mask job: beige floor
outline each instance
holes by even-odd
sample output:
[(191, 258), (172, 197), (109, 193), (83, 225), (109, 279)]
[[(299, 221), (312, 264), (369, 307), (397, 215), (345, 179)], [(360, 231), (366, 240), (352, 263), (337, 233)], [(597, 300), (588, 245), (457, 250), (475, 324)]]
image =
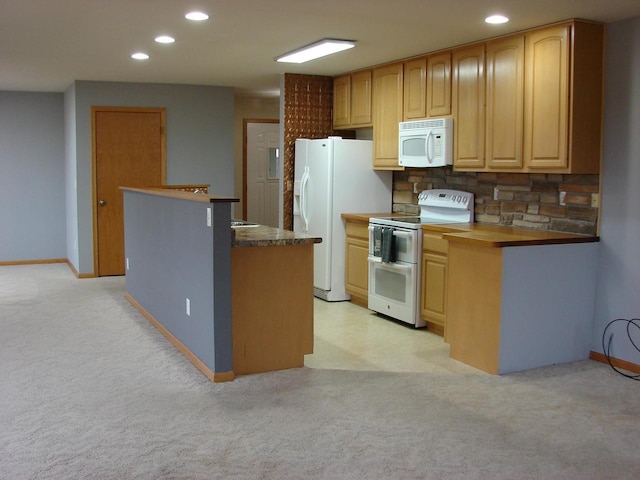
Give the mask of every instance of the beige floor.
[(431, 333), (424, 329), (414, 329), (408, 325), (379, 316), (371, 311), (348, 302), (327, 302), (315, 298), (314, 303), (315, 341), (313, 354), (305, 356), (305, 366), (312, 368), (379, 371), (478, 374), (485, 375), (485, 373), (449, 358), (449, 347), (440, 336)]

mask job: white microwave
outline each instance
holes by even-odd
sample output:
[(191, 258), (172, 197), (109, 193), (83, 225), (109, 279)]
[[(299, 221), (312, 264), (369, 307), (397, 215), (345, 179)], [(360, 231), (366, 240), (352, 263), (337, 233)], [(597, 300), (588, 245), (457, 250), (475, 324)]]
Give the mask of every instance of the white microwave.
[(453, 117), (443, 117), (421, 120), (399, 122), (399, 165), (406, 167), (439, 167), (453, 164), (452, 148), (453, 144)]

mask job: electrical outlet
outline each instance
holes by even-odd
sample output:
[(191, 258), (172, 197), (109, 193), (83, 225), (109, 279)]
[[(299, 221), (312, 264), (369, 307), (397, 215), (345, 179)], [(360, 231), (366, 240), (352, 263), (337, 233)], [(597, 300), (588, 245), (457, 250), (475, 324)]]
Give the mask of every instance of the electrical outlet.
[(128, 256), (126, 259), (126, 270), (129, 270), (130, 268), (130, 262)]
[(493, 196), (493, 200), (499, 200), (499, 189), (496, 187), (494, 187)]
[(599, 194), (595, 193), (591, 195), (591, 207), (594, 208), (599, 208), (600, 201), (599, 200)]
[(566, 196), (566, 192), (562, 191), (560, 192), (559, 193), (559, 204), (562, 206), (566, 206), (565, 197)]
[(190, 299), (188, 298), (186, 298), (186, 312), (187, 316), (190, 316), (191, 314), (191, 310)]
[(210, 227), (212, 226), (212, 211), (211, 207), (207, 207), (207, 226)]

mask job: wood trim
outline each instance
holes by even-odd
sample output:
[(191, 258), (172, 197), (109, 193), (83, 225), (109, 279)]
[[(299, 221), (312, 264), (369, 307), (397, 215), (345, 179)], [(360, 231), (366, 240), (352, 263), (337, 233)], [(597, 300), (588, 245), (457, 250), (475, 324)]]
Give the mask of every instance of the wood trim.
[(280, 124), (280, 119), (243, 119), (243, 128), (242, 147), (243, 151), (242, 166), (242, 219), (247, 220), (247, 138), (247, 123), (273, 123)]
[(98, 276), (98, 237), (97, 214), (97, 162), (95, 121), (96, 113), (101, 112), (146, 112), (159, 113), (161, 116), (162, 133), (161, 138), (161, 184), (166, 184), (166, 108), (138, 107), (97, 106), (96, 106), (91, 106), (91, 129), (90, 133), (91, 137), (91, 163), (92, 189), (91, 193), (92, 197), (93, 243), (93, 266), (94, 272), (93, 276)]
[(67, 259), (66, 262), (76, 277), (76, 278), (80, 279), (87, 278), (94, 278), (97, 276), (93, 273), (83, 274), (79, 273), (73, 264)]
[[(631, 372), (635, 374), (640, 374), (640, 365), (613, 357), (610, 357), (611, 364), (615, 367)], [(604, 354), (594, 351), (590, 351), (589, 359), (603, 363), (609, 365), (609, 362)]]
[(125, 298), (155, 327), (197, 368), (210, 380), (214, 382), (223, 382), (235, 380), (234, 372), (214, 372), (205, 364), (165, 327), (158, 321), (128, 293), (125, 293)]
[(8, 261), (0, 261), (0, 266), (28, 265), (37, 264), (45, 264), (64, 263), (68, 263), (68, 260), (65, 258), (60, 258), (58, 259), (44, 259), (30, 260)]

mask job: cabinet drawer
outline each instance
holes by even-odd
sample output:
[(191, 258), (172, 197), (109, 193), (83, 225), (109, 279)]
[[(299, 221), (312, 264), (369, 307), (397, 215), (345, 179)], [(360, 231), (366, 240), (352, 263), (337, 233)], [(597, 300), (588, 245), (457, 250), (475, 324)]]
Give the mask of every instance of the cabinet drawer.
[(359, 237), (368, 241), (368, 224), (362, 223), (355, 223), (347, 220), (345, 228), (346, 230), (346, 235), (352, 237)]
[(442, 234), (435, 234), (423, 233), (423, 250), (437, 252), (446, 255), (448, 254), (448, 241), (442, 238)]

